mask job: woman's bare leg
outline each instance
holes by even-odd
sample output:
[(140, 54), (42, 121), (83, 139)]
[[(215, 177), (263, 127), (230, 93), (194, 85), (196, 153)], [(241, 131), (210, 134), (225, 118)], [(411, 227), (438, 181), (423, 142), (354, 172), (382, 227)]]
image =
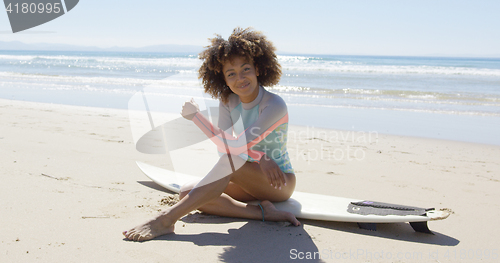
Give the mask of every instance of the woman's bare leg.
[(228, 159), (228, 155), (223, 155), (208, 174), (201, 180), (197, 187), (192, 190), (190, 194), (171, 207), (161, 212), (158, 216), (147, 222), (133, 228), (128, 231), (124, 231), (123, 234), (127, 239), (135, 241), (142, 241), (149, 240), (155, 237), (173, 232), (175, 222), (187, 213), (220, 196), (227, 186), (230, 180), (235, 163), (237, 168), (243, 166), (243, 161), (241, 158), (232, 156)]
[(263, 220), (262, 212), (264, 212), (264, 219), (267, 221), (287, 221), (296, 226), (300, 225), (300, 223), (293, 214), (277, 210), (271, 202), (266, 200), (261, 202), (262, 209), (256, 205), (252, 205), (237, 201), (228, 195), (224, 193), (220, 196), (197, 209), (209, 214), (228, 217), (243, 218), (257, 220)]
[[(128, 240), (143, 241), (151, 239), (155, 237), (173, 232), (175, 222), (183, 216), (191, 211), (210, 203), (206, 208), (225, 215), (223, 211), (230, 211), (223, 208), (227, 205), (234, 210), (235, 214), (231, 214), (230, 216), (240, 217), (254, 219), (260, 219), (262, 215), (259, 207), (255, 206), (251, 206), (221, 197), (221, 195), (227, 187), (230, 181), (232, 181), (240, 186), (244, 191), (261, 200), (283, 201), (289, 198), (295, 185), (295, 177), (288, 176), (291, 181), (279, 191), (271, 186), (256, 163), (248, 163), (237, 156), (232, 156), (232, 162), (231, 167), (225, 154), (209, 173), (204, 177), (200, 183), (175, 205), (168, 209), (162, 212), (155, 218), (128, 231), (122, 232)], [(269, 214), (269, 220), (276, 219), (276, 210), (270, 202), (263, 202), (264, 212)], [(290, 213), (288, 220), (297, 225), (299, 224), (295, 217), (291, 218)], [(233, 166), (241, 168), (231, 173)]]
[[(263, 210), (258, 206), (244, 203), (250, 201), (258, 200), (258, 199), (246, 192), (238, 185), (232, 182), (230, 182), (222, 195), (197, 209), (209, 214), (230, 217), (244, 218), (258, 220), (262, 220), (262, 213), (264, 210), (264, 217), (266, 221), (288, 221), (295, 225), (300, 225), (300, 223), (293, 214), (277, 210), (272, 203), (266, 200), (261, 202)], [(182, 186), (179, 198), (183, 199), (196, 184), (197, 183), (192, 183)]]

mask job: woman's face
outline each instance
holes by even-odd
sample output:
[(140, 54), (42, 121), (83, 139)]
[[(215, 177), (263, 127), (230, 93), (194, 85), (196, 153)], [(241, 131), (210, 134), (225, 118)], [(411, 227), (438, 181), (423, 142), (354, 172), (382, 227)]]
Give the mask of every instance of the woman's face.
[(259, 86), (257, 78), (258, 74), (258, 70), (256, 66), (254, 66), (253, 61), (249, 61), (244, 57), (240, 57), (238, 56), (231, 59), (227, 60), (223, 67), (223, 72), (226, 84), (234, 93), (238, 95), (243, 103), (247, 103), (251, 102), (258, 96), (259, 90)]

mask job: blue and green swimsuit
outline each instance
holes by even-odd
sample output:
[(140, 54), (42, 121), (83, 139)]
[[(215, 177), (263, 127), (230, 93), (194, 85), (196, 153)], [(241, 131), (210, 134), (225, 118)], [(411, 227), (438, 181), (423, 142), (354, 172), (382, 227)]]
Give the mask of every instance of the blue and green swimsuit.
[[(284, 173), (294, 173), (288, 154), (286, 146), (288, 125), (288, 115), (286, 105), (282, 98), (275, 94), (269, 92), (260, 85), (258, 97), (250, 103), (243, 103), (236, 94), (231, 94), (226, 104), (220, 102), (219, 109), (219, 114), (218, 127), (216, 127), (206, 118), (202, 114), (198, 112), (193, 119), (195, 123), (217, 146), (220, 153), (229, 153), (236, 155), (249, 162), (259, 162), (264, 154), (273, 159)], [(236, 138), (233, 134), (237, 134)]]

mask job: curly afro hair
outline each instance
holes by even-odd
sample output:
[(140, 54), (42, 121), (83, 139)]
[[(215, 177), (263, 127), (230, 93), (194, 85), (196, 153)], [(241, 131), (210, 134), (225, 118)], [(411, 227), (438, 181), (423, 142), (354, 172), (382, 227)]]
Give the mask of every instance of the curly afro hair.
[(254, 31), (250, 28), (243, 29), (238, 27), (234, 29), (228, 40), (223, 39), (220, 35), (216, 35), (216, 37), (211, 39), (211, 45), (207, 46), (205, 50), (200, 53), (199, 57), (203, 62), (199, 70), (199, 77), (202, 81), (206, 93), (208, 93), (214, 98), (219, 99), (224, 103), (226, 103), (230, 94), (233, 93), (226, 84), (222, 69), (225, 62), (237, 56), (245, 56), (247, 60), (252, 61), (257, 68), (259, 74), (257, 78), (259, 85), (268, 86), (276, 85), (279, 81), (281, 76), (281, 67), (278, 61), (273, 44), (259, 31)]

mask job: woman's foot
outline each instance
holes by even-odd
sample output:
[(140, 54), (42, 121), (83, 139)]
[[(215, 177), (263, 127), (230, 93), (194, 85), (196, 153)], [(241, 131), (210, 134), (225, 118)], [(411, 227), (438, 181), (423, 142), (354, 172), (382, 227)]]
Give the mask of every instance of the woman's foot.
[(171, 222), (166, 216), (164, 211), (157, 217), (145, 223), (140, 225), (133, 228), (128, 231), (124, 231), (123, 234), (126, 238), (132, 241), (138, 241), (140, 242), (150, 240), (156, 237), (174, 232), (175, 220), (172, 224)]
[(291, 223), (295, 226), (300, 226), (300, 223), (292, 213), (277, 210), (273, 204), (269, 201), (263, 201), (262, 200), (261, 205), (264, 210), (264, 220), (269, 221), (287, 221)]

